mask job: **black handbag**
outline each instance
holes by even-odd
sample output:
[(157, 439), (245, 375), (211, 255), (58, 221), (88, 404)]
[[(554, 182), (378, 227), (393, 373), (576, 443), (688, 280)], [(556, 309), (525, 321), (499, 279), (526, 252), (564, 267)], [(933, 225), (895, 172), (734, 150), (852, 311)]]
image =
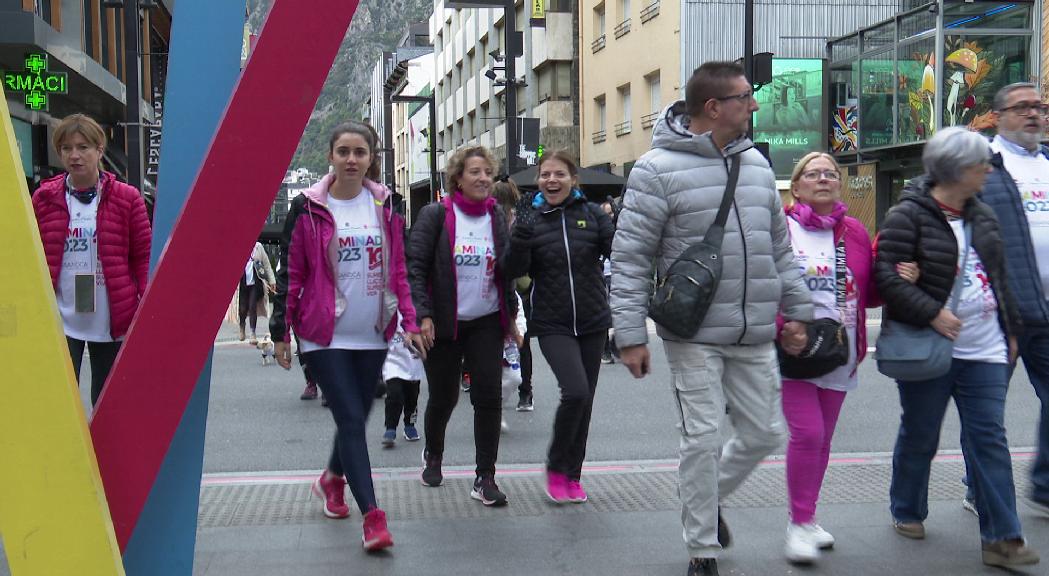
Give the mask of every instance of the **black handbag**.
[(657, 284), (649, 306), (648, 315), (659, 325), (676, 336), (686, 339), (693, 337), (698, 330), (712, 302), (722, 273), (721, 248), (728, 212), (733, 200), (740, 169), (740, 159), (738, 154), (732, 156), (728, 182), (715, 220), (701, 241), (689, 247), (671, 263), (663, 277)]
[[(808, 342), (804, 350), (796, 356), (785, 353), (777, 340), (777, 349), (781, 375), (786, 378), (795, 379), (805, 379), (823, 376), (848, 363), (850, 349), (846, 327), (839, 321), (829, 318), (822, 318), (809, 323), (806, 330)], [(841, 311), (845, 309), (847, 275), (844, 236), (842, 235), (835, 247), (835, 297), (837, 310)]]

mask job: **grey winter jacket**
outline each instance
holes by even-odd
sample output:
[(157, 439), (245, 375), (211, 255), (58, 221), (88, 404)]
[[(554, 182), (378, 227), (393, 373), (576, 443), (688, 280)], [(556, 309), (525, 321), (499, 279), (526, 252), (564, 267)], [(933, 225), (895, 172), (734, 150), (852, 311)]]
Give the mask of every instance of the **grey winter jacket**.
[[(710, 344), (759, 344), (773, 341), (777, 334), (776, 316), (780, 309), (787, 320), (812, 321), (813, 311), (811, 298), (793, 256), (784, 215), (772, 170), (763, 156), (746, 137), (730, 143), (724, 151), (718, 149), (710, 134), (698, 135), (688, 132), (683, 100), (667, 107), (654, 128), (652, 149), (637, 161), (630, 173), (613, 245), (611, 301), (616, 343), (621, 347), (647, 343), (646, 315), (653, 288), (652, 263), (661, 277), (680, 252), (702, 239), (708, 227), (714, 222), (728, 178), (728, 156), (739, 153), (742, 163), (733, 206), (729, 211), (722, 248), (723, 274), (710, 309), (696, 334), (687, 341)], [(681, 339), (657, 326), (659, 337), (671, 340)]]

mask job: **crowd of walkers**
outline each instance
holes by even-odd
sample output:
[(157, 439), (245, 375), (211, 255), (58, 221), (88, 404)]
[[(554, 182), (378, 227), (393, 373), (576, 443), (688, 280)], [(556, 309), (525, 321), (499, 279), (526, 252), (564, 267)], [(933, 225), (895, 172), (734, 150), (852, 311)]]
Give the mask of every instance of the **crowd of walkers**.
[[(363, 517), (363, 547), (372, 552), (394, 544), (374, 490), (365, 429), (378, 384), (387, 381), (385, 446), (393, 446), (402, 417), (405, 440), (423, 440), (421, 482), (434, 490), (442, 486), (446, 431), (468, 365), (476, 473), (469, 495), (485, 506), (504, 506), (510, 498), (496, 482), (506, 377), (520, 363), (517, 410), (532, 410), (530, 341), (535, 339), (561, 390), (546, 461), (545, 494), (558, 505), (588, 501), (582, 470), (601, 365), (619, 360), (637, 379), (651, 371), (649, 318), (679, 271), (704, 265), (695, 248), (712, 249), (721, 266), (679, 290), (676, 301), (706, 309), (692, 325), (662, 320), (656, 325), (668, 362), (680, 440), (679, 489), (689, 576), (718, 575), (717, 558), (733, 541), (721, 502), (773, 451), (787, 441), (786, 482), (789, 505), (784, 554), (793, 563), (813, 563), (836, 539), (815, 520), (838, 416), (868, 351), (866, 309), (883, 306), (883, 323), (874, 354), (879, 370), (896, 381), (902, 413), (894, 452), (889, 500), (890, 524), (903, 538), (924, 539), (930, 470), (949, 400), (958, 407), (968, 490), (964, 505), (978, 516), (983, 564), (1006, 567), (1037, 563), (1040, 557), (1023, 539), (1004, 420), (1005, 397), (1019, 356), (1042, 403), (1038, 453), (1031, 470), (1030, 507), (1049, 515), (1049, 214), (1038, 200), (1049, 183), (1049, 152), (1039, 144), (1048, 112), (1033, 84), (1011, 84), (994, 97), (1000, 128), (993, 142), (963, 128), (942, 128), (924, 145), (922, 175), (910, 181), (873, 240), (842, 201), (842, 169), (831, 155), (814, 151), (793, 167), (785, 208), (768, 162), (745, 135), (758, 104), (739, 64), (710, 61), (694, 71), (683, 99), (667, 107), (653, 128), (652, 148), (633, 166), (624, 195), (616, 205), (591, 203), (579, 187), (577, 164), (567, 152), (549, 151), (538, 160), (535, 194), (496, 180), (497, 162), (483, 146), (468, 146), (453, 153), (446, 166), (448, 195), (422, 208), (409, 232), (378, 177), (380, 141), (369, 125), (351, 121), (335, 127), (328, 144), (329, 174), (291, 202), (275, 277), (259, 245), (240, 276), (240, 338), (255, 337), (255, 307), (268, 293), (273, 301), (269, 327), (279, 365), (289, 369), (294, 351), (308, 370), (306, 396), (322, 391), (337, 427), (328, 463), (312, 488), (328, 518), (347, 518), (346, 485)], [(151, 238), (142, 195), (99, 168), (106, 135), (92, 119), (74, 114), (55, 129), (54, 146), (68, 172), (43, 183), (32, 199), (75, 370), (87, 346), (92, 361), (92, 401), (96, 401), (145, 287)], [(415, 418), (423, 374), (428, 392), (420, 434)], [(720, 426), (727, 413), (732, 432), (723, 440)]]

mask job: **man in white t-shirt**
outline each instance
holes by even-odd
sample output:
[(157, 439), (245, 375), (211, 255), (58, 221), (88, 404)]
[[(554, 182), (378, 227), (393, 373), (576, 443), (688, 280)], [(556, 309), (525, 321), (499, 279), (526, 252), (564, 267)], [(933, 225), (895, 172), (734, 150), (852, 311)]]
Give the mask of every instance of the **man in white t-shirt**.
[(1046, 125), (1047, 105), (1043, 103), (1035, 84), (1015, 83), (1004, 87), (996, 94), (993, 104), (998, 117), (998, 133), (991, 145), (995, 154), (992, 159), (993, 172), (989, 174), (980, 197), (993, 208), (1000, 222), (1005, 249), (1008, 281), (1019, 305), (1024, 331), (1019, 340), (1019, 351), (1030, 379), (1041, 401), (1041, 419), (1038, 437), (1038, 453), (1031, 467), (1031, 490), (1029, 504), (1033, 508), (1049, 516), (1049, 302), (1045, 299), (1049, 291), (1049, 151), (1040, 144)]

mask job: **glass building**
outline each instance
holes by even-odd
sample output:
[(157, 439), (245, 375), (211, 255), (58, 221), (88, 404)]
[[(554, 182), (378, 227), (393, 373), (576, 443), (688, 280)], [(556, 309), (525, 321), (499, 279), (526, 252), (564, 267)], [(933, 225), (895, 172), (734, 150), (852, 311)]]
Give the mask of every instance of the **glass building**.
[(991, 107), (995, 93), (1006, 84), (1024, 81), (1038, 82), (1041, 1), (941, 1), (919, 5), (888, 20), (828, 42), (827, 53), (830, 62), (829, 137), (831, 151), (857, 181), (846, 180), (845, 201), (867, 213), (868, 227), (876, 226), (887, 209), (895, 202), (906, 180), (921, 173), (921, 145), (940, 128), (959, 125), (993, 135), (997, 123)]

